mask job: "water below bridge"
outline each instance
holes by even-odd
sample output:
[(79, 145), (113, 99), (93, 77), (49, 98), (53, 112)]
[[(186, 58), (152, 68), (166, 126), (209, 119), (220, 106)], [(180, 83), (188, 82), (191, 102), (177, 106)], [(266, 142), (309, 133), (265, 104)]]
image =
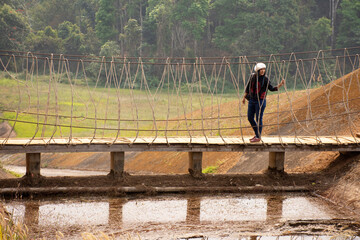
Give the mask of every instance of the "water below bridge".
[(5, 200), (4, 205), (7, 211), (11, 212), (16, 220), (26, 222), (33, 238), (46, 237), (54, 240), (57, 231), (61, 232), (65, 239), (82, 239), (81, 233), (87, 232), (95, 236), (101, 236), (101, 232), (116, 239), (258, 239), (294, 239), (298, 236), (302, 239), (329, 239), (333, 236), (355, 236), (350, 239), (360, 239), (357, 224), (350, 213), (340, 210), (320, 199), (306, 194), (233, 194), (209, 195), (168, 195), (152, 196), (96, 197), (47, 198), (43, 199), (11, 200)]

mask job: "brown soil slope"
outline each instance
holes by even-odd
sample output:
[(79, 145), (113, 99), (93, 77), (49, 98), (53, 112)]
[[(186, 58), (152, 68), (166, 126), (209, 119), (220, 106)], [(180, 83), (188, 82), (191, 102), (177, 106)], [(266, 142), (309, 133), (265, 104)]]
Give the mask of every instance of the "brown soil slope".
[[(329, 189), (322, 193), (323, 196), (332, 201), (345, 208), (351, 209), (356, 211), (359, 217), (360, 211), (360, 154), (355, 154), (346, 156), (342, 159), (350, 163), (350, 164), (345, 167), (343, 167), (334, 175), (335, 183)], [(339, 164), (338, 168), (340, 168), (342, 164)]]

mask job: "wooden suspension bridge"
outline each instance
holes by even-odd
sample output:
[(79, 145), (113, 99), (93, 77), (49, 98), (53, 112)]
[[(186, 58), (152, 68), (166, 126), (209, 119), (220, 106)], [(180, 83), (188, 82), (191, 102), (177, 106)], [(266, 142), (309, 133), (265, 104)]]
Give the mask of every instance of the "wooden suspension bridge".
[[(299, 59), (295, 53), (279, 55), (257, 56), (252, 60), (248, 57), (226, 58), (167, 59), (157, 63), (153, 61), (145, 62), (140, 58), (134, 63), (125, 58), (108, 60), (104, 58), (92, 60), (73, 57), (2, 51), (0, 58), (1, 78), (5, 76), (4, 84), (0, 86), (10, 85), (11, 89), (5, 90), (0, 103), (0, 120), (12, 123), (11, 133), (15, 132), (18, 124), (32, 130), (32, 137), (22, 138), (13, 138), (10, 133), (4, 138), (0, 138), (0, 154), (24, 153), (26, 157), (26, 175), (35, 178), (40, 176), (41, 153), (66, 152), (110, 152), (110, 175), (123, 176), (126, 152), (167, 151), (189, 152), (189, 171), (194, 177), (202, 174), (202, 160), (203, 152), (228, 152), (261, 151), (269, 152), (269, 168), (280, 172), (284, 171), (285, 153), (293, 151), (325, 151), (360, 152), (360, 138), (356, 124), (360, 111), (357, 107), (360, 99), (357, 93), (360, 89), (359, 71), (360, 67), (359, 47), (350, 50), (344, 48), (339, 56), (332, 52), (320, 51), (313, 57), (306, 59)], [(246, 119), (246, 109), (239, 103), (254, 64), (261, 58), (267, 65), (267, 74), (274, 83), (287, 78), (289, 90), (285, 87), (283, 102), (290, 106), (284, 111), (279, 110), (280, 96), (277, 97), (277, 107), (272, 107), (271, 113), (266, 113), (271, 121), (266, 127), (273, 127), (279, 129), (262, 137), (261, 142), (253, 143), (249, 141), (252, 130)], [(226, 85), (232, 89), (234, 97), (230, 103), (230, 116), (223, 112), (222, 105), (227, 94), (224, 90)], [(302, 101), (307, 102), (307, 107), (297, 107), (297, 102), (290, 97), (290, 85), (294, 89), (292, 95), (300, 89), (305, 95)], [(86, 62), (99, 67), (97, 77), (90, 85), (87, 72), (90, 66)], [(158, 73), (158, 86), (151, 88), (145, 64), (154, 74)], [(346, 135), (339, 134), (337, 127), (343, 123), (350, 129)], [(319, 133), (319, 123), (326, 123), (328, 134)], [(341, 96), (332, 100), (331, 96), (333, 89), (337, 89)], [(285, 133), (279, 130), (283, 125), (293, 129)], [(335, 68), (332, 72), (326, 67), (327, 61)], [(279, 120), (285, 112), (290, 113), (284, 121)], [(89, 131), (76, 137), (76, 130)], [(347, 72), (351, 75), (346, 81), (341, 79)], [(6, 98), (13, 98), (13, 102), (8, 102)], [(312, 104), (319, 98), (320, 104)], [(40, 73), (40, 68), (44, 69), (44, 74)]]

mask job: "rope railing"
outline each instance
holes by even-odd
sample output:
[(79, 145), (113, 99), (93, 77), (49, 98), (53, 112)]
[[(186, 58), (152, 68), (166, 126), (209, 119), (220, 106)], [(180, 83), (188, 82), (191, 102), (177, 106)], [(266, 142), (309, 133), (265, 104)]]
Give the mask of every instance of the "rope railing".
[(358, 142), (356, 135), (359, 131), (360, 93), (360, 47), (353, 48), (289, 53), (255, 56), (179, 58), (145, 58), (115, 57), (109, 58), (88, 56), (36, 53), (0, 50), (0, 86), (3, 93), (0, 97), (0, 122), (7, 122), (11, 127), (11, 132), (4, 136), (3, 146), (15, 133), (17, 137), (27, 138), (31, 141), (38, 138), (67, 138), (86, 137), (91, 139), (102, 138), (113, 138), (114, 142), (121, 137), (131, 137), (135, 140), (142, 137), (153, 137), (153, 142), (159, 137), (185, 136), (191, 139), (195, 137), (218, 137), (224, 140), (224, 136), (237, 136), (244, 141), (253, 131), (247, 120), (247, 105), (240, 102), (254, 65), (259, 59), (267, 65), (267, 74), (273, 85), (277, 85), (282, 79), (286, 79), (286, 86), (280, 91), (267, 96), (267, 105), (264, 115), (264, 135), (276, 135), (282, 143), (283, 136), (291, 136), (298, 138), (303, 135), (313, 136), (321, 143), (320, 136), (327, 135), (337, 139), (340, 135), (354, 136), (354, 141)]
[[(330, 53), (355, 51), (359, 52), (360, 46), (356, 47), (343, 48), (333, 49), (329, 49), (317, 51), (310, 51), (292, 52), (273, 54), (254, 55), (240, 56), (236, 56), (214, 57), (200, 57), (203, 59), (208, 59), (213, 61), (215, 59), (233, 59), (252, 58), (262, 58), (260, 57), (270, 58), (270, 56), (289, 56), (294, 54), (299, 55), (310, 54), (314, 54), (318, 55), (320, 53)], [(4, 50), (0, 50), (0, 53), (5, 53), (23, 55), (44, 56), (63, 56), (67, 58), (81, 58), (79, 59), (89, 58), (93, 59), (98, 58), (103, 58), (102, 56), (86, 55), (61, 54), (51, 53), (30, 52), (26, 51)], [(141, 59), (168, 60), (170, 59), (175, 60), (196, 60), (198, 57), (141, 57)], [(116, 59), (133, 59), (138, 60), (140, 57), (122, 56), (115, 56), (109, 58)], [(339, 55), (338, 53), (334, 55)]]

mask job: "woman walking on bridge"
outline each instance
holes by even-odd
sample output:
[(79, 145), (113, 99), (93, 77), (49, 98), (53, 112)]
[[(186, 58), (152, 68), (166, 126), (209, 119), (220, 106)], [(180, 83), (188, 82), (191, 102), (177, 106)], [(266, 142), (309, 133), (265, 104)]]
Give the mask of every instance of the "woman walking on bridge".
[(249, 141), (252, 142), (259, 142), (261, 139), (261, 135), (263, 123), (263, 115), (266, 105), (266, 95), (268, 90), (273, 91), (278, 91), (278, 89), (286, 83), (284, 79), (275, 87), (271, 85), (270, 81), (266, 75), (265, 76), (266, 70), (266, 65), (263, 63), (257, 63), (254, 68), (255, 73), (252, 73), (249, 81), (245, 89), (245, 93), (242, 100), (243, 104), (245, 104), (245, 98), (249, 101), (248, 105), (248, 109), (247, 116), (250, 123), (256, 135)]

